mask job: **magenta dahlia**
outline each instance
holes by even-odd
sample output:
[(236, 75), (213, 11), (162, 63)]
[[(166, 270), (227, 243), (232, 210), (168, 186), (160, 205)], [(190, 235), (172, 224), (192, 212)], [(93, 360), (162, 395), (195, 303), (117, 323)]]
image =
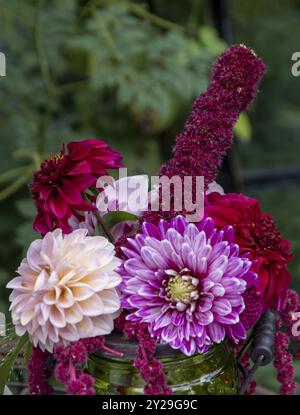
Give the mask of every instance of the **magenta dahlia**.
[(290, 274), (288, 270), (288, 264), (292, 259), (290, 242), (282, 237), (274, 221), (270, 215), (263, 213), (257, 200), (240, 194), (231, 194), (221, 195), (217, 193), (212, 193), (207, 196), (205, 203), (205, 214), (209, 217), (213, 218), (215, 224), (219, 229), (233, 223), (235, 235), (235, 242), (239, 245), (241, 253), (248, 253), (250, 259), (256, 259), (255, 270), (259, 277), (256, 291), (262, 298), (262, 302), (264, 310), (275, 308), (279, 310), (283, 309), (288, 290), (290, 283)]
[(98, 140), (83, 140), (85, 141), (72, 142), (67, 145), (68, 152), (66, 152), (64, 146), (58, 154), (51, 157), (43, 162), (39, 171), (35, 172), (33, 182), (30, 186), (37, 210), (37, 215), (35, 219), (34, 226), (35, 230), (43, 234), (56, 228), (61, 228), (64, 233), (70, 233), (72, 229), (69, 223), (69, 218), (74, 215), (78, 217), (78, 212), (94, 210), (94, 206), (84, 198), (83, 192), (95, 184), (100, 175), (107, 175), (107, 169), (114, 169), (122, 166), (120, 153), (110, 148), (104, 141)]
[(144, 223), (141, 232), (132, 239), (127, 239), (131, 248), (122, 248), (127, 258), (122, 264), (120, 272), (123, 278), (122, 295), (122, 306), (131, 311), (126, 319), (149, 324), (149, 330), (151, 335), (175, 349), (179, 349), (188, 356), (197, 352), (204, 353), (214, 343), (221, 343), (226, 336), (236, 342), (246, 337), (246, 331), (240, 318), (245, 306), (243, 295), (248, 288), (256, 284), (257, 275), (251, 271), (252, 262), (244, 255), (240, 255), (238, 245), (234, 244), (234, 230), (229, 225), (222, 230), (217, 230), (212, 219), (206, 218), (197, 225), (187, 222), (183, 216), (178, 216), (169, 222), (161, 220), (157, 226), (150, 223)]

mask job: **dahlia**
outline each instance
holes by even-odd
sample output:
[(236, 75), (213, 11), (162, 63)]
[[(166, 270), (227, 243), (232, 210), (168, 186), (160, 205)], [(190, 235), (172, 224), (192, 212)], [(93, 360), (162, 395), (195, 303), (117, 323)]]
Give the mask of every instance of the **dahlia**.
[(113, 182), (103, 188), (103, 183), (102, 178), (99, 178), (97, 182), (97, 188), (102, 188), (97, 197), (96, 204), (98, 211), (103, 215), (110, 211), (124, 211), (136, 216), (140, 215), (142, 211), (147, 209), (149, 196), (148, 195), (149, 179), (147, 175), (138, 175), (134, 176), (127, 176)]
[(67, 220), (74, 214), (78, 215), (77, 211), (90, 211), (94, 209), (93, 205), (84, 199), (83, 192), (90, 187), (94, 186), (99, 176), (107, 174), (106, 169), (113, 169), (121, 167), (121, 155), (117, 152), (109, 147), (104, 141), (96, 140), (86, 140), (78, 142), (72, 142), (67, 145), (68, 153), (65, 152), (64, 145), (58, 154), (43, 162), (39, 171), (34, 174), (34, 180), (30, 187), (35, 203), (38, 212), (34, 224), (35, 229), (43, 234), (54, 229), (56, 227), (63, 229), (64, 233), (68, 233), (72, 230)]
[(263, 305), (265, 309), (271, 308), (282, 309), (284, 304), (290, 282), (290, 275), (286, 266), (292, 258), (290, 251), (290, 243), (281, 237), (280, 233), (276, 227), (274, 222), (270, 215), (262, 213), (259, 203), (255, 199), (239, 194), (231, 194), (221, 195), (217, 193), (212, 193), (207, 196), (205, 204), (205, 215), (213, 219), (217, 227), (221, 228), (228, 225), (232, 225), (235, 232), (235, 242), (239, 245), (241, 254), (248, 253), (251, 260), (255, 260), (254, 269), (258, 276), (258, 285), (256, 288), (257, 294), (262, 296)]
[(157, 227), (149, 222), (143, 224), (141, 233), (137, 234), (134, 239), (127, 239), (131, 248), (122, 248), (127, 258), (120, 268), (122, 278), (122, 306), (131, 311), (126, 319), (148, 324), (151, 335), (188, 355), (206, 352), (212, 344), (222, 342), (226, 336), (236, 342), (246, 337), (246, 331), (239, 317), (245, 307), (243, 296), (244, 291), (255, 284), (257, 276), (250, 270), (252, 263), (247, 257), (239, 255), (239, 247), (234, 242), (234, 232), (231, 226), (216, 231), (213, 219), (207, 218), (196, 225), (188, 222), (180, 215), (168, 222), (161, 220)]
[(7, 287), (13, 289), (10, 296), (12, 317), (16, 330), (17, 335), (22, 336), (26, 331), (35, 348), (38, 344), (42, 350), (52, 351), (54, 344), (61, 344), (65, 345), (83, 338), (108, 334), (113, 330), (113, 321), (120, 306), (119, 296), (115, 288), (122, 280), (116, 269), (120, 264), (120, 260), (115, 257), (114, 246), (105, 238), (100, 236), (94, 237), (86, 236), (87, 230), (77, 230), (70, 234), (63, 236), (62, 231), (58, 229), (49, 233), (42, 239), (35, 240), (30, 246), (26, 257), (20, 265), (17, 271), (19, 275), (8, 283)]

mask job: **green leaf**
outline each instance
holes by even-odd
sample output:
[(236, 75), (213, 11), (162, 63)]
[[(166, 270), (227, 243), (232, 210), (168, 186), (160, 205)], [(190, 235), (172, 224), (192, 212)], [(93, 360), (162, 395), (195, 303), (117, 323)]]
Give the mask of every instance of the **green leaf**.
[(110, 212), (103, 216), (103, 219), (109, 228), (111, 228), (117, 224), (124, 221), (135, 221), (139, 218), (135, 215), (124, 211), (112, 211), (114, 212)]
[(1, 363), (0, 368), (0, 395), (2, 395), (4, 391), (4, 388), (6, 384), (12, 369), (14, 363), (20, 352), (28, 341), (28, 336), (26, 332), (22, 337), (19, 338), (19, 340), (13, 350), (8, 353)]
[(225, 42), (219, 37), (215, 29), (209, 26), (204, 26), (199, 29), (199, 37), (203, 44), (207, 47), (217, 52), (217, 53), (221, 53), (226, 47), (227, 46)]
[(27, 364), (30, 357), (32, 353), (33, 347), (32, 343), (28, 342), (24, 355), (24, 363)]
[(252, 132), (252, 128), (249, 119), (246, 114), (242, 113), (234, 127), (234, 131), (237, 136), (240, 140), (244, 142), (248, 142), (251, 140)]

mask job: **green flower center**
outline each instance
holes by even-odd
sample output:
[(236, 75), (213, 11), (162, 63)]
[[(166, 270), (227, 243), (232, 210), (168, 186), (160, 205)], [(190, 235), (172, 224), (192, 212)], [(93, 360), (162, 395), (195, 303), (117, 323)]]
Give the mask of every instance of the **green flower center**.
[(199, 297), (198, 285), (199, 283), (198, 279), (193, 277), (189, 275), (181, 275), (180, 273), (176, 273), (170, 270), (168, 274), (173, 274), (169, 279), (166, 288), (166, 292), (168, 300), (172, 302), (184, 305), (188, 305), (197, 300)]

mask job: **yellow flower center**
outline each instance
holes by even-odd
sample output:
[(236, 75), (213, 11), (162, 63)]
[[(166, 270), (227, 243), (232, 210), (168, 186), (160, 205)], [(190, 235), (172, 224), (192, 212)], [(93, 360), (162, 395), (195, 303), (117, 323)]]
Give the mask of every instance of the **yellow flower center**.
[(61, 153), (56, 154), (54, 157), (54, 159), (55, 163), (59, 163), (60, 161), (64, 159), (64, 154), (60, 152)]
[(189, 275), (183, 275), (177, 274), (170, 277), (169, 281), (168, 281), (166, 289), (167, 297), (170, 301), (177, 303), (182, 303), (187, 305), (195, 301), (199, 298), (199, 293), (197, 288), (199, 281), (195, 278)]

